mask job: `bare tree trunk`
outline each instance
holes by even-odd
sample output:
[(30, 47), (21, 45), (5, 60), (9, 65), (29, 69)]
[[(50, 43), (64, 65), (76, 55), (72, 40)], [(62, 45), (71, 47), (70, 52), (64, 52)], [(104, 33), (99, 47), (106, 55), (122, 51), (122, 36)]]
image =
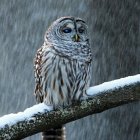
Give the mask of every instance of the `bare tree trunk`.
[(65, 140), (66, 135), (65, 132), (65, 128), (62, 124), (61, 126), (47, 130), (43, 132), (42, 133), (42, 140)]

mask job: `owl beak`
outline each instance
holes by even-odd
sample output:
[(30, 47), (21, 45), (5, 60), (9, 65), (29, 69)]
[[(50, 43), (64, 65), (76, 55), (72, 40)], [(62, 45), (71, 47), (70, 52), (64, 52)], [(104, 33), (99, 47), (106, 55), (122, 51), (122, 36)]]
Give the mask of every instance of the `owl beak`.
[(77, 34), (76, 33), (73, 37), (73, 39), (75, 42), (79, 42), (80, 40), (80, 36)]

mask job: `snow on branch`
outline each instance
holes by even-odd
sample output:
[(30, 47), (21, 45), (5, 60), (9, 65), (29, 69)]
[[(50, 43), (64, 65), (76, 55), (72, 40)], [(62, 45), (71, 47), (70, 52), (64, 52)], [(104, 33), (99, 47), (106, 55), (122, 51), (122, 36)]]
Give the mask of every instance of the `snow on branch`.
[(131, 76), (124, 78), (108, 82), (106, 82), (100, 85), (94, 87), (90, 87), (87, 92), (88, 96), (89, 94), (89, 99), (82, 101), (71, 106), (67, 108), (53, 111), (51, 106), (47, 106), (43, 103), (34, 106), (27, 109), (23, 112), (20, 112), (16, 114), (12, 114), (6, 115), (0, 118), (0, 140), (4, 140), (8, 139), (13, 140), (18, 140), (43, 131), (44, 130), (52, 128), (57, 126), (63, 124), (79, 119), (86, 116), (104, 111), (111, 108), (115, 107), (135, 101), (139, 101), (140, 99), (140, 73), (139, 75)]
[(115, 87), (115, 89), (130, 85), (131, 84), (133, 84), (137, 82), (140, 82), (140, 74), (137, 74), (137, 75), (125, 77), (126, 78), (122, 78), (115, 80), (107, 82), (104, 83), (93, 87), (91, 87), (87, 90), (87, 94), (90, 96), (96, 95), (96, 94), (110, 90), (113, 90)]

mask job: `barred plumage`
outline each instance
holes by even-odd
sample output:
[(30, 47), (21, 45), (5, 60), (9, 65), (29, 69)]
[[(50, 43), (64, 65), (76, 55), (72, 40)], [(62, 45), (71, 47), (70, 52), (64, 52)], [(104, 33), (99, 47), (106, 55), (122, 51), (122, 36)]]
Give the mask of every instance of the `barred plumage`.
[(45, 35), (45, 40), (43, 45), (37, 52), (35, 60), (35, 79), (36, 83), (35, 90), (35, 94), (37, 102), (44, 102), (48, 105), (52, 105), (56, 108), (70, 105), (76, 100), (80, 100), (80, 98), (86, 96), (86, 90), (89, 86), (90, 82), (91, 68), (91, 53), (88, 38), (87, 30), (87, 26), (83, 20), (78, 18), (70, 17), (62, 17), (54, 22), (47, 31)]

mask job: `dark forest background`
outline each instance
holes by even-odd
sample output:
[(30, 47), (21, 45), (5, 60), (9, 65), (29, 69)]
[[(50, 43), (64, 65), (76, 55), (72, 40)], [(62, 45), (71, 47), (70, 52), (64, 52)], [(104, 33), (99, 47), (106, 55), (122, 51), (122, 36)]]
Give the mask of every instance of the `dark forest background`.
[[(44, 33), (50, 24), (59, 17), (70, 15), (83, 18), (87, 23), (89, 27), (91, 44), (92, 50), (94, 54), (92, 80), (92, 85), (96, 85), (106, 81), (108, 81), (119, 78), (140, 73), (140, 0), (63, 0), (0, 0), (0, 116), (14, 112), (22, 111), (26, 108), (35, 104), (35, 99), (33, 95), (34, 87), (33, 59), (37, 50), (43, 43)], [(140, 103), (137, 102), (112, 109), (99, 114), (93, 115), (68, 124), (66, 124), (67, 138), (69, 140), (138, 140), (140, 137)], [(26, 138), (26, 140), (37, 140), (41, 138), (39, 134)]]

